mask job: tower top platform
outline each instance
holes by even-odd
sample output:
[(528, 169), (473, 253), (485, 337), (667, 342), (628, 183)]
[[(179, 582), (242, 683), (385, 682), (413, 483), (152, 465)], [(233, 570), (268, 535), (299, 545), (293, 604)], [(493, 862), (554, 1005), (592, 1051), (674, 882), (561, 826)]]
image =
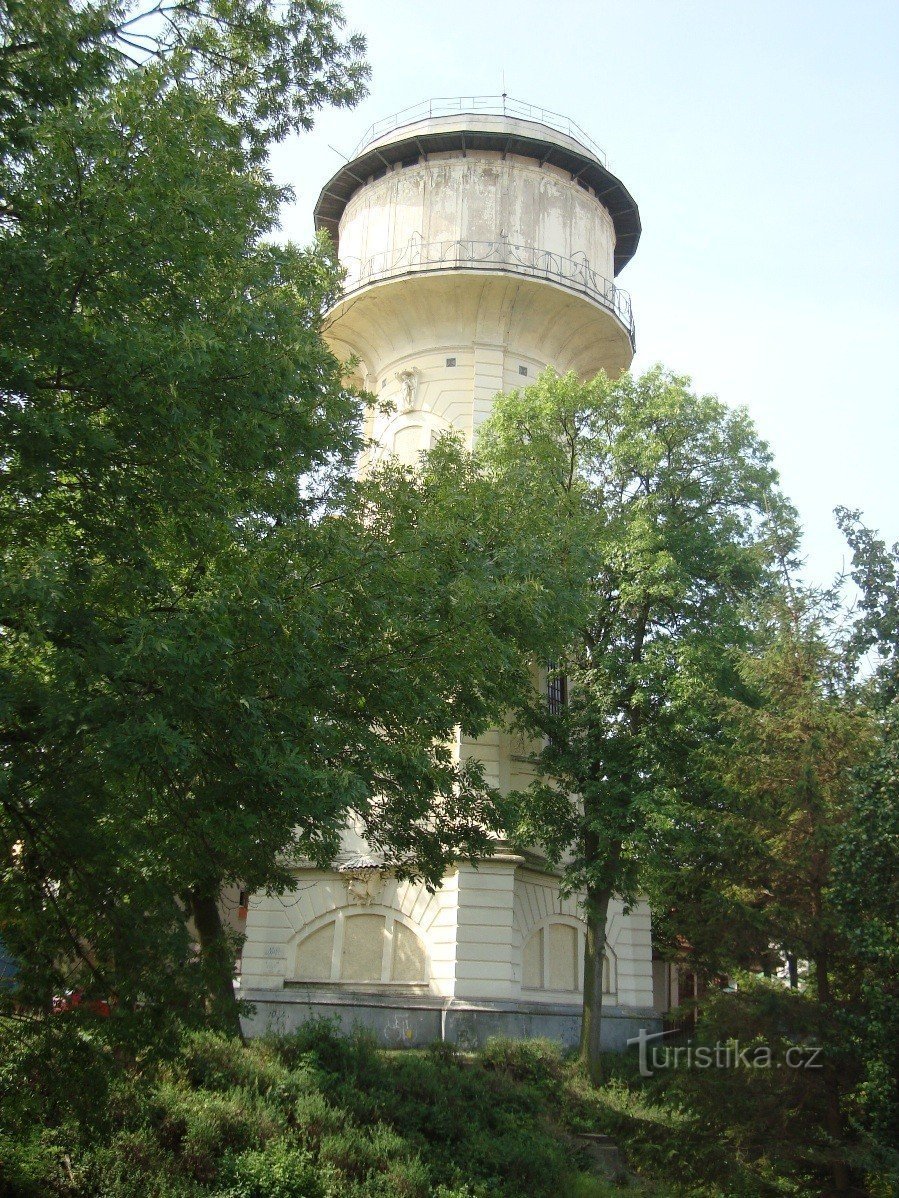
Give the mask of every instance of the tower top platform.
[(374, 123), (364, 135), (350, 160), (335, 173), (322, 190), (314, 211), (316, 229), (326, 229), (338, 245), (340, 220), (351, 198), (363, 186), (398, 167), (412, 165), (434, 153), (487, 151), (531, 159), (570, 173), (572, 179), (591, 191), (610, 214), (615, 230), (614, 273), (618, 274), (634, 255), (642, 229), (636, 202), (618, 178), (609, 171), (603, 152), (583, 130), (566, 116), (504, 96), (443, 98), (426, 101)]

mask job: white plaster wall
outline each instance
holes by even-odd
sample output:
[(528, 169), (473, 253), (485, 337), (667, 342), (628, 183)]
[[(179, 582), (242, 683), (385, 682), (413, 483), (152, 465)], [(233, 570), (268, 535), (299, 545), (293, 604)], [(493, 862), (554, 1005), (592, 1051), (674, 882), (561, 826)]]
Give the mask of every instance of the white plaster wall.
[(607, 940), (614, 950), (616, 957), (617, 979), (617, 1000), (620, 1005), (648, 1008), (653, 1006), (651, 915), (648, 904), (642, 901), (634, 905), (628, 914), (624, 913), (623, 905), (617, 900), (611, 904), (607, 924)]
[(455, 983), (454, 996), (462, 999), (507, 1000), (517, 996), (514, 976), (516, 960), (513, 926), (515, 878), (515, 860), (488, 859), (475, 865), (460, 866), (458, 877)]
[[(427, 402), (427, 386), (434, 381), (433, 371), (444, 371), (447, 356), (458, 358), (454, 374), (444, 376), (442, 384), (453, 387), (457, 403), (464, 403), (475, 423), (486, 415), (497, 392), (532, 381), (549, 364), (562, 373), (571, 370), (588, 379), (602, 369), (613, 376), (629, 366), (633, 353), (627, 330), (608, 309), (549, 280), (526, 278), (497, 269), (496, 273), (450, 269), (383, 280), (347, 296), (329, 316), (324, 332), (339, 359), (358, 359), (358, 381), (378, 399), (400, 398), (401, 386), (395, 375), (400, 369), (417, 368), (425, 372), (420, 395)], [(527, 376), (519, 375), (519, 365), (528, 368)], [(461, 411), (455, 423), (464, 422)]]
[[(453, 269), (381, 281), (345, 298), (329, 315), (325, 333), (340, 358), (356, 358), (358, 380), (380, 401), (390, 401), (394, 411), (369, 410), (367, 431), (386, 453), (400, 447), (410, 462), (444, 430), (456, 431), (471, 446), (498, 393), (529, 384), (546, 365), (591, 378), (601, 367), (613, 375), (630, 365), (632, 349), (626, 328), (600, 304), (550, 281), (522, 277), (498, 267), (494, 274)], [(613, 222), (600, 202), (556, 168), (527, 160), (480, 152), (439, 156), (392, 172), (360, 189), (348, 204), (340, 228), (340, 257), (347, 264), (405, 246), (414, 235), (427, 241), (506, 240), (571, 257), (583, 254), (597, 274), (611, 279), (614, 244)], [(576, 900), (560, 898), (555, 876), (521, 869), (521, 859), (495, 858), (451, 872), (435, 895), (413, 884), (385, 881), (377, 907), (402, 913), (424, 942), (431, 962), (430, 993), (444, 998), (541, 1001), (534, 991), (521, 992), (521, 951), (530, 929), (552, 915), (580, 923)], [(337, 872), (301, 870), (296, 892), (280, 897), (252, 896), (241, 972), (243, 988), (278, 990), (292, 975), (298, 941), (308, 927), (331, 912), (350, 908), (345, 881)], [(652, 1006), (652, 983), (649, 910), (642, 904), (628, 917), (613, 903), (606, 935), (615, 957), (616, 993), (609, 999), (623, 1005)], [(475, 740), (459, 739), (459, 756), (480, 758), (489, 781), (504, 790), (529, 782), (528, 746), (498, 728)], [(414, 397), (407, 411), (400, 372), (415, 371)], [(367, 851), (357, 833), (350, 833), (344, 851), (354, 854)], [(547, 991), (542, 1001), (558, 1002), (560, 996)]]
[(509, 243), (549, 251), (567, 258), (584, 257), (591, 269), (609, 281), (614, 277), (614, 226), (609, 213), (593, 194), (573, 181), (565, 171), (527, 159), (484, 151), (462, 156), (461, 150), (404, 167), (398, 165), (358, 190), (348, 203), (339, 225), (340, 257), (353, 274), (356, 265), (381, 254), (403, 250), (415, 237), (425, 243), (463, 241), (495, 242), (504, 239)]
[[(604, 996), (603, 1003), (627, 1006), (651, 1007), (653, 998), (652, 981), (651, 919), (648, 905), (640, 902), (626, 915), (621, 901), (613, 900), (610, 905), (606, 931), (606, 941), (612, 964), (612, 992)], [(553, 875), (536, 871), (521, 870), (516, 883), (514, 927), (518, 957), (517, 982), (521, 981), (520, 964), (523, 947), (535, 929), (557, 918), (577, 923), (581, 928), (585, 928), (578, 895), (562, 897), (557, 880)], [(548, 991), (526, 991), (528, 999), (537, 1002), (559, 1002), (563, 995)], [(579, 969), (579, 984), (583, 983), (582, 965)]]
[[(528, 385), (536, 379), (546, 364), (531, 352), (497, 343), (483, 342), (472, 346), (448, 345), (436, 350), (401, 355), (381, 361), (378, 375), (370, 385), (380, 404), (369, 412), (367, 432), (381, 447), (381, 453), (393, 453), (412, 465), (418, 452), (427, 451), (438, 436), (445, 432), (459, 434), (470, 447), (477, 428), (490, 414), (497, 393)], [(414, 405), (410, 411), (404, 408), (402, 384), (398, 376), (405, 370), (414, 370), (416, 379)], [(407, 430), (417, 430), (414, 436), (407, 435)], [(410, 457), (409, 448), (416, 452)]]
[(422, 885), (386, 878), (371, 906), (351, 901), (345, 877), (334, 871), (300, 870), (296, 890), (280, 896), (254, 895), (250, 900), (247, 922), (247, 937), (243, 952), (241, 984), (243, 989), (279, 989), (293, 977), (297, 945), (310, 928), (324, 917), (342, 910), (349, 914), (395, 911), (405, 918), (424, 943), (430, 962), (429, 992), (448, 997), (454, 993), (457, 894), (458, 882), (455, 872), (448, 874), (441, 889), (432, 894)]
[[(404, 917), (424, 943), (431, 964), (427, 991), (436, 996), (474, 1001), (578, 1002), (580, 992), (522, 989), (522, 949), (535, 928), (562, 921), (580, 930), (584, 927), (577, 896), (561, 897), (556, 876), (522, 865), (519, 856), (500, 854), (475, 866), (467, 863), (447, 875), (441, 888), (431, 895), (424, 886), (387, 878), (370, 907), (349, 901), (345, 877), (335, 872), (309, 870), (299, 872), (297, 891), (283, 896), (254, 895), (250, 903), (242, 968), (242, 987), (247, 990), (279, 990), (294, 977), (297, 943), (326, 917), (342, 910), (348, 914), (396, 912)], [(607, 1005), (648, 1008), (654, 1004), (649, 908), (642, 902), (626, 915), (620, 902), (612, 902), (605, 936), (612, 963), (612, 992), (603, 997)], [(583, 963), (578, 960), (578, 985), (583, 986)], [(351, 988), (366, 990), (363, 982)]]

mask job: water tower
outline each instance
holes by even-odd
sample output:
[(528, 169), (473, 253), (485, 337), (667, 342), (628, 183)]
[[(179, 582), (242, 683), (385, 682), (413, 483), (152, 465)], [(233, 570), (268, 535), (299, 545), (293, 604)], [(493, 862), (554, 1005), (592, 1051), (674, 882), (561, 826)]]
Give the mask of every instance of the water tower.
[[(446, 429), (457, 430), (470, 442), (499, 392), (527, 385), (547, 365), (589, 378), (602, 368), (612, 375), (629, 366), (635, 348), (630, 298), (612, 282), (635, 253), (641, 230), (637, 205), (587, 134), (559, 114), (507, 98), (428, 101), (371, 126), (354, 154), (323, 187), (315, 209), (316, 227), (329, 231), (347, 273), (344, 293), (327, 320), (327, 335), (338, 356), (358, 362), (358, 383), (391, 405), (370, 409), (368, 433), (382, 450), (411, 463)], [(242, 993), (257, 1007), (252, 1029), (289, 1028), (313, 1014), (338, 1015), (347, 1027), (364, 1022), (388, 1043), (420, 1043), (442, 1038), (475, 1043), (490, 1034), (549, 1035), (571, 1044), (577, 1041), (583, 973), (584, 927), (576, 897), (560, 895), (557, 875), (537, 856), (500, 851), (476, 866), (459, 862), (436, 893), (393, 878), (352, 834), (329, 872), (299, 865), (295, 894), (252, 898), (243, 961)], [(615, 902), (609, 912), (604, 986), (604, 1036), (614, 1045), (655, 1022), (649, 910), (639, 903), (627, 913)], [(480, 759), (491, 782), (503, 790), (526, 786), (532, 775), (530, 746), (498, 728), (475, 741), (460, 741), (457, 752)]]
[(344, 298), (331, 314), (329, 338), (340, 356), (358, 358), (362, 385), (379, 397), (395, 401), (396, 413), (389, 419), (373, 419), (370, 432), (385, 449), (410, 460), (443, 429), (454, 428), (469, 437), (489, 412), (496, 392), (524, 385), (547, 365), (589, 378), (601, 368), (614, 375), (630, 364), (634, 350), (634, 329), (629, 296), (612, 282), (635, 253), (641, 230), (637, 206), (623, 184), (608, 170), (603, 153), (577, 125), (555, 113), (507, 98), (429, 101), (372, 125), (352, 157), (324, 186), (315, 209), (316, 227), (330, 232), (347, 273)]

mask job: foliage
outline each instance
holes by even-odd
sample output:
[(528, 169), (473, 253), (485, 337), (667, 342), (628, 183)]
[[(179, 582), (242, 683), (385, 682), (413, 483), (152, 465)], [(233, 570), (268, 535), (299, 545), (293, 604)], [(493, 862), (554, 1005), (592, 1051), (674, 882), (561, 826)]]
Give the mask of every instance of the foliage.
[[(673, 1071), (640, 1080), (630, 1055), (607, 1058), (608, 1084), (596, 1091), (578, 1064), (549, 1042), (490, 1041), (479, 1056), (451, 1051), (380, 1051), (362, 1033), (342, 1038), (327, 1021), (303, 1027), (297, 1035), (242, 1044), (211, 1033), (184, 1032), (172, 1060), (146, 1061), (140, 1070), (114, 1070), (107, 1096), (108, 1116), (98, 1128), (89, 1104), (66, 1120), (57, 1109), (41, 1108), (40, 1088), (28, 1111), (9, 1103), (0, 1113), (0, 1194), (112, 1196), (216, 1195), (220, 1198), (488, 1198), (609, 1198), (622, 1192), (700, 1198), (757, 1198), (815, 1192), (821, 1172), (813, 1141), (818, 1098), (776, 1070), (739, 1077), (735, 1071)], [(626, 1192), (594, 1173), (574, 1136), (584, 1132), (606, 1133), (625, 1149), (632, 1174)], [(46, 1126), (40, 1146), (30, 1130), (38, 1113)], [(723, 1025), (736, 1018), (733, 1010), (720, 1013)], [(708, 1035), (719, 1034), (710, 1012)], [(96, 1062), (105, 1051), (95, 1043)]]
[[(336, 292), (340, 275), (327, 251), (267, 244), (284, 193), (261, 165), (258, 139), (306, 122), (322, 102), (352, 102), (364, 74), (358, 41), (339, 42), (340, 11), (329, 4), (292, 4), (280, 15), (266, 4), (159, 4), (148, 15), (140, 6), (42, 0), (3, 8), (0, 72), (0, 261), (5, 283), (0, 319), (0, 708), (3, 750), (0, 783), (4, 938), (21, 963), (18, 1000), (47, 1004), (51, 992), (76, 981), (131, 1007), (177, 985), (228, 968), (226, 944), (207, 952), (203, 970), (184, 970), (190, 953), (182, 914), (239, 872), (260, 878), (259, 862), (286, 844), (277, 826), (267, 844), (265, 814), (297, 774), (280, 725), (264, 709), (287, 689), (266, 661), (266, 648), (283, 619), (286, 570), (274, 571), (275, 554), (290, 552), (315, 511), (316, 489), (348, 470), (357, 450), (358, 403), (319, 334), (321, 314)], [(233, 857), (221, 845), (225, 808), (236, 809)], [(139, 66), (122, 49), (135, 38), (146, 42)], [(240, 826), (255, 810), (256, 830)]]
[(527, 659), (556, 636), (567, 600), (553, 588), (549, 546), (504, 517), (505, 500), (452, 441), (440, 446), (421, 473), (388, 465), (355, 483), (364, 397), (352, 393), (322, 336), (323, 315), (339, 291), (340, 273), (326, 244), (304, 249), (272, 242), (282, 199), (262, 160), (260, 149), (327, 103), (350, 103), (360, 92), (359, 41), (340, 41), (340, 9), (317, 0), (160, 3), (144, 22), (138, 8), (45, 1), (6, 9), (0, 130), (0, 266), (4, 279), (0, 336), (0, 935), (21, 964), (17, 1000), (47, 1007), (52, 994), (74, 984), (115, 1003), (115, 1025), (136, 1011), (199, 1010), (197, 987), (235, 1029), (231, 977), (235, 947), (221, 927), (216, 901), (224, 885), (277, 889), (290, 885), (293, 855), (329, 861), (348, 818), (400, 869), (436, 881), (450, 855), (482, 849), (502, 815), (478, 765), (454, 760), (455, 729), (476, 735), (517, 703), (528, 682)]
[[(251, 1198), (287, 1195), (425, 1195), (435, 1192), (439, 1180), (449, 1191), (472, 1182), (475, 1194), (550, 1193), (565, 1164), (561, 1145), (548, 1130), (533, 1135), (522, 1126), (522, 1117), (534, 1113), (536, 1101), (529, 1093), (519, 1099), (512, 1085), (482, 1081), (459, 1062), (419, 1053), (390, 1056), (375, 1051), (365, 1036), (343, 1039), (325, 1024), (282, 1041), (245, 1047), (204, 1033), (185, 1039), (186, 1059), (119, 1082), (120, 1092), (112, 1107), (111, 1125), (91, 1146), (88, 1111), (61, 1134), (55, 1162), (50, 1154), (43, 1185), (49, 1185), (64, 1144), (79, 1183), (75, 1193), (212, 1192)], [(24, 1109), (9, 1132), (25, 1136), (29, 1122)], [(50, 1108), (41, 1113), (49, 1123)]]
[[(105, 1096), (109, 1117), (97, 1122), (90, 1104), (66, 1120), (56, 1108), (41, 1107), (40, 1087), (30, 1107), (4, 1106), (0, 1143), (0, 1193), (183, 1196), (218, 1194), (219, 1198), (399, 1198), (497, 1198), (593, 1196), (620, 1192), (590, 1171), (568, 1132), (613, 1129), (622, 1142), (633, 1136), (632, 1162), (648, 1175), (669, 1176), (678, 1136), (693, 1150), (689, 1117), (678, 1108), (666, 1112), (663, 1091), (648, 1098), (628, 1089), (635, 1084), (626, 1061), (616, 1061), (620, 1077), (606, 1093), (587, 1088), (579, 1069), (549, 1042), (491, 1041), (480, 1058), (453, 1052), (382, 1052), (361, 1034), (345, 1038), (323, 1023), (290, 1037), (243, 1045), (209, 1033), (186, 1033), (182, 1040), (183, 1057), (146, 1065), (138, 1072), (116, 1073)], [(684, 1157), (683, 1186), (666, 1184), (658, 1193), (718, 1194), (712, 1180), (726, 1153), (706, 1145), (698, 1159)], [(790, 1193), (764, 1186), (748, 1167), (745, 1186), (729, 1193)], [(47, 1128), (41, 1144), (29, 1129), (38, 1110)], [(627, 1192), (657, 1193), (634, 1179)]]
[[(362, 56), (366, 45), (358, 34), (342, 40), (343, 15), (339, 6), (329, 0), (292, 0), (282, 5), (266, 0), (89, 0), (75, 5), (68, 0), (7, 0), (0, 14), (0, 153), (7, 162), (29, 154), (43, 115), (93, 96), (138, 67), (161, 67), (172, 85), (187, 85), (235, 129), (260, 159), (269, 143), (292, 130), (311, 128), (315, 112), (324, 105), (352, 105), (358, 100), (370, 71)], [(3, 212), (15, 216), (15, 205), (6, 203)]]
[(602, 954), (607, 907), (613, 891), (632, 901), (646, 885), (651, 862), (666, 859), (691, 807), (709, 803), (700, 751), (714, 729), (721, 696), (740, 688), (734, 656), (747, 639), (746, 602), (766, 588), (773, 537), (792, 543), (792, 513), (777, 490), (769, 453), (743, 412), (730, 412), (714, 398), (693, 396), (686, 380), (655, 369), (640, 378), (596, 379), (588, 383), (546, 372), (534, 387), (501, 398), (481, 437), (481, 452), (499, 474), (515, 479), (561, 530), (562, 574), (589, 577), (579, 631), (557, 664), (568, 679), (570, 701), (559, 715), (537, 705), (530, 711), (530, 727), (550, 738), (539, 760), (545, 776), (521, 802), (517, 834), (524, 843), (539, 842), (555, 862), (564, 859), (565, 885), (584, 891), (588, 928), (583, 1048), (598, 1061)]
[(855, 778), (852, 806), (835, 853), (831, 898), (858, 974), (860, 992), (846, 1018), (851, 1053), (863, 1064), (864, 1074), (850, 1099), (850, 1116), (874, 1154), (886, 1184), (899, 1189), (899, 1016), (899, 740), (899, 544), (890, 548), (862, 523), (857, 513), (840, 510), (837, 517), (853, 552), (851, 576), (861, 595), (854, 631), (855, 652), (873, 654), (874, 672), (861, 683), (862, 695), (877, 721), (878, 737), (875, 750)]

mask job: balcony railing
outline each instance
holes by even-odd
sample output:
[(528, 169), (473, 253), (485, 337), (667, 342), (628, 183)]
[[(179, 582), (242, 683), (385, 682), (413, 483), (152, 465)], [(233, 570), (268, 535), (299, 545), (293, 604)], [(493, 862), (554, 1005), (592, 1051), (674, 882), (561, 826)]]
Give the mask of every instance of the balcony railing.
[(588, 297), (614, 313), (628, 331), (633, 344), (635, 336), (630, 295), (592, 270), (585, 256), (568, 257), (533, 247), (511, 244), (505, 240), (495, 241), (458, 240), (426, 243), (413, 237), (407, 245), (379, 253), (365, 259), (340, 257), (347, 272), (343, 292), (348, 295), (372, 283), (389, 277), (448, 268), (508, 272), (533, 278), (541, 278)]
[(568, 117), (554, 111), (503, 95), (493, 96), (442, 97), (421, 102), (374, 122), (365, 133), (351, 156), (356, 158), (367, 145), (393, 131), (427, 119), (466, 114), (510, 117), (535, 122), (562, 133), (578, 142), (592, 153), (604, 167), (608, 165), (604, 152), (584, 130)]

